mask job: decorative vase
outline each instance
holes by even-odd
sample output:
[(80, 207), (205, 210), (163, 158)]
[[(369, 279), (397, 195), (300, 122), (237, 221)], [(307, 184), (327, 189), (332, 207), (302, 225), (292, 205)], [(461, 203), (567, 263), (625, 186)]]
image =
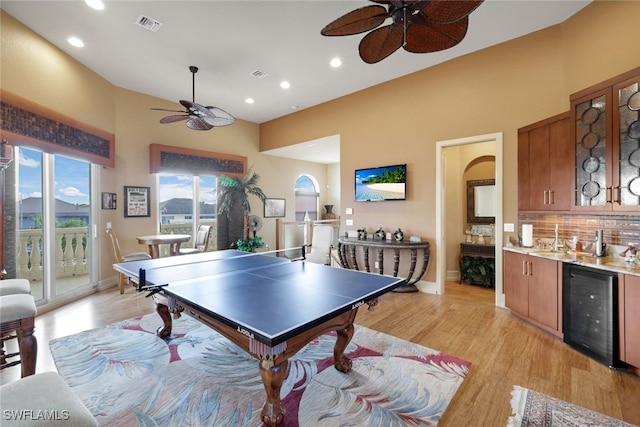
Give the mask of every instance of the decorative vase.
[(357, 230), (358, 234), (358, 239), (363, 240), (367, 238), (367, 234), (366, 229), (362, 228), (362, 229)]
[(381, 226), (376, 232), (375, 235), (378, 239), (384, 239), (386, 235), (385, 231), (384, 231)]
[(336, 217), (334, 213), (332, 212), (333, 208), (333, 205), (329, 204), (325, 205), (324, 206), (326, 212), (323, 217), (323, 219), (335, 219)]
[(399, 229), (395, 231), (394, 236), (397, 242), (398, 241), (402, 241), (404, 237), (404, 234), (400, 228)]

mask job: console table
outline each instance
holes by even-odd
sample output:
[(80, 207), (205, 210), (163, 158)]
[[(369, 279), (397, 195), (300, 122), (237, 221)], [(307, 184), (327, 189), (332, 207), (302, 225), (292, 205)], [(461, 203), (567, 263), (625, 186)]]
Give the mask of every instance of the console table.
[[(377, 269), (379, 274), (384, 274), (384, 254), (385, 250), (389, 250), (393, 252), (393, 277), (398, 277), (398, 273), (401, 254), (401, 250), (405, 249), (410, 251), (410, 263), (409, 270), (403, 284), (397, 287), (393, 292), (417, 292), (418, 290), (415, 285), (424, 275), (428, 268), (430, 257), (430, 247), (428, 242), (393, 241), (389, 240), (363, 239), (351, 238), (342, 237), (338, 241), (338, 251), (342, 267), (352, 269), (359, 270), (356, 248), (362, 248), (362, 254), (365, 272), (371, 272), (369, 258), (369, 248), (376, 248), (376, 255)], [(414, 277), (417, 263), (419, 250), (422, 250), (422, 264), (419, 273)]]
[[(486, 287), (493, 287), (495, 280), (495, 245), (485, 244), (460, 243), (460, 256), (459, 260), (460, 266), (460, 283), (464, 282), (472, 284), (480, 284)], [(465, 258), (471, 258), (466, 261)]]

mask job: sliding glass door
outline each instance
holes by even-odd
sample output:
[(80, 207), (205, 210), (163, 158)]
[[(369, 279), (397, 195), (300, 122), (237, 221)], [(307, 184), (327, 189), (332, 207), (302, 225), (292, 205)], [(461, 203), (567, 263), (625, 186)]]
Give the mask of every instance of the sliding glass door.
[(13, 257), (17, 277), (27, 279), (31, 282), (32, 293), (38, 301), (52, 302), (62, 295), (71, 295), (91, 286), (93, 282), (91, 275), (92, 212), (91, 182), (92, 168), (89, 162), (65, 156), (49, 154), (31, 148), (16, 147), (16, 171), (15, 188), (5, 190), (15, 192), (16, 232), (15, 252), (6, 254), (4, 258)]

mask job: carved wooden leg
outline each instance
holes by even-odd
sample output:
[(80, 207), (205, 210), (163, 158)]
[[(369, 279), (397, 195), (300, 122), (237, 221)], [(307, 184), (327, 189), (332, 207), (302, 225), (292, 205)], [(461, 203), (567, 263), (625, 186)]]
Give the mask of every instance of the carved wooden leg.
[(352, 324), (340, 330), (336, 330), (337, 336), (336, 343), (334, 349), (334, 366), (337, 370), (341, 372), (346, 373), (350, 371), (352, 366), (352, 361), (344, 355), (344, 351), (351, 340), (355, 330)]
[(37, 338), (33, 335), (34, 329), (34, 317), (26, 319), (22, 319), (20, 323), (20, 328), (16, 331), (19, 347), (21, 366), (21, 376), (26, 377), (35, 374), (37, 355)]
[(158, 329), (157, 334), (159, 337), (164, 338), (171, 335), (172, 329), (172, 319), (171, 314), (167, 305), (159, 303), (156, 303), (156, 311), (160, 316), (163, 322), (163, 327)]
[(283, 421), (285, 414), (285, 408), (280, 398), (280, 391), (288, 370), (288, 359), (274, 366), (273, 362), (263, 361), (259, 362), (259, 368), (261, 376), (267, 395), (267, 400), (264, 405), (261, 414), (261, 418), (264, 423), (269, 426), (275, 426), (279, 424)]

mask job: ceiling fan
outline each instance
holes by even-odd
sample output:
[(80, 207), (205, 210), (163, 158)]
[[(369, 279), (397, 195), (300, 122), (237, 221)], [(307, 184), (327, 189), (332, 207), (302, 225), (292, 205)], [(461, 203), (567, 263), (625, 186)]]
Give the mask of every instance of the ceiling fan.
[[(325, 26), (320, 33), (325, 36), (342, 36), (358, 34), (373, 30), (362, 39), (359, 45), (359, 54), (363, 61), (370, 64), (376, 63), (387, 57), (400, 48), (413, 53), (428, 53), (447, 49), (456, 45), (465, 37), (468, 26), (468, 17), (484, 0), (457, 1), (447, 0), (420, 0), (412, 1), (390, 0), (369, 0), (379, 5), (370, 5), (351, 11)], [(392, 20), (389, 25), (374, 29), (384, 23), (388, 19)], [(387, 9), (380, 5), (388, 5)]]
[(215, 127), (227, 126), (233, 124), (235, 120), (232, 116), (225, 111), (219, 108), (211, 106), (205, 106), (195, 103), (195, 75), (198, 71), (198, 67), (190, 65), (189, 69), (192, 74), (192, 89), (193, 87), (192, 97), (193, 101), (182, 100), (178, 101), (185, 107), (186, 111), (176, 110), (171, 110), (159, 108), (150, 108), (153, 110), (174, 112), (183, 114), (175, 115), (170, 115), (161, 119), (160, 123), (164, 124), (187, 120), (186, 125), (189, 128), (195, 130), (209, 130)]

